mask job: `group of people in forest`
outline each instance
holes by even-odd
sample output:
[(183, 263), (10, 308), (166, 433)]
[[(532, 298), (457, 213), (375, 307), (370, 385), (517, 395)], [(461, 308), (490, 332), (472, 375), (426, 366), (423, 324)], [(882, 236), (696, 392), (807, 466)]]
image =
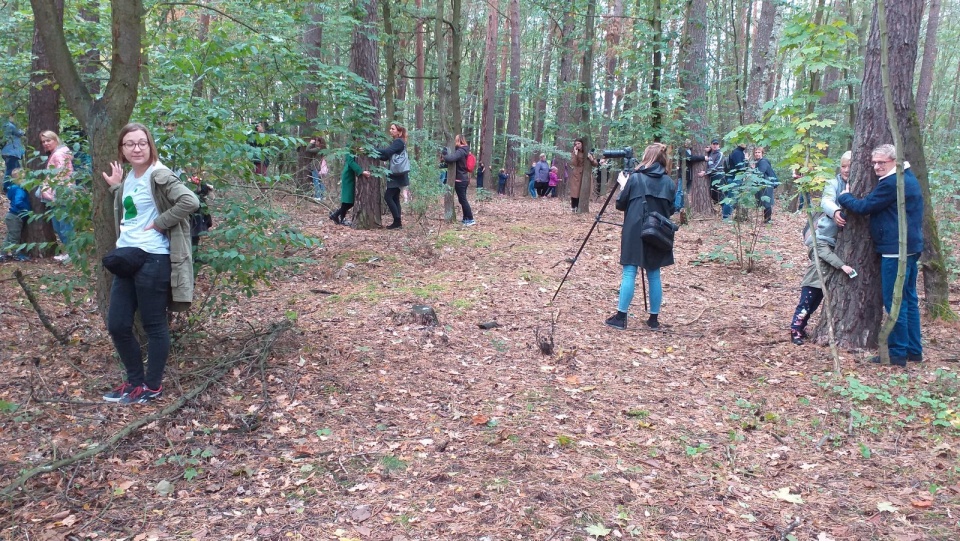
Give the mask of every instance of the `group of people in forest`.
[[(823, 279), (832, 272), (841, 272), (850, 280), (858, 273), (833, 252), (840, 233), (845, 225), (847, 211), (870, 217), (871, 236), (881, 262), (881, 287), (885, 310), (890, 314), (893, 298), (899, 258), (896, 162), (896, 149), (891, 145), (881, 145), (873, 150), (871, 163), (878, 180), (877, 186), (862, 199), (850, 194), (849, 177), (852, 155), (849, 151), (842, 156), (838, 173), (824, 188), (821, 204), (823, 211), (814, 221), (814, 230), (804, 229), (804, 239), (811, 261), (802, 281), (800, 298), (790, 325), (790, 334), (793, 344), (802, 345), (807, 338), (806, 327), (810, 317), (823, 300)], [(651, 214), (670, 216), (682, 206), (676, 203), (681, 188), (670, 178), (666, 145), (655, 143), (646, 148), (639, 164), (629, 177), (621, 176), (616, 208), (624, 212), (620, 261), (623, 268), (617, 310), (605, 323), (620, 330), (626, 328), (629, 308), (633, 298), (638, 268), (646, 272), (650, 288), (648, 327), (655, 329), (660, 326), (659, 317), (662, 300), (661, 268), (675, 263), (671, 243), (669, 248), (651, 241), (646, 232)], [(890, 364), (901, 366), (923, 360), (918, 296), (916, 288), (918, 259), (923, 249), (923, 196), (908, 163), (904, 163), (903, 177), (906, 190), (907, 256), (901, 308), (888, 342)], [(714, 140), (701, 159), (707, 162), (707, 168), (700, 176), (717, 175), (719, 141)], [(758, 173), (766, 178), (776, 178), (762, 148), (758, 146), (754, 154)], [(739, 145), (730, 158), (737, 163), (730, 169), (743, 171), (744, 145)], [(773, 186), (767, 185), (757, 194), (758, 204), (772, 201)], [(768, 205), (763, 204), (766, 221), (771, 219)], [(723, 217), (728, 220), (733, 208), (724, 208)], [(697, 160), (688, 149), (684, 159)], [(869, 361), (879, 363), (881, 356), (874, 356)]]
[[(187, 309), (193, 298), (194, 277), (192, 220), (201, 207), (199, 194), (159, 160), (157, 146), (148, 127), (133, 122), (122, 129), (117, 142), (117, 159), (102, 176), (114, 198), (115, 247), (103, 260), (104, 267), (114, 274), (106, 327), (126, 371), (124, 381), (102, 396), (105, 401), (128, 404), (151, 402), (163, 396), (163, 376), (170, 349), (169, 312)], [(874, 148), (871, 163), (879, 181), (875, 189), (860, 200), (850, 193), (849, 177), (852, 153), (843, 154), (838, 174), (824, 188), (821, 214), (804, 237), (812, 261), (802, 281), (800, 299), (790, 326), (791, 340), (801, 346), (807, 337), (805, 326), (823, 299), (823, 277), (839, 270), (852, 280), (858, 273), (833, 253), (849, 212), (870, 216), (870, 233), (881, 259), (881, 278), (885, 310), (891, 310), (898, 260), (896, 189), (896, 151), (891, 144)], [(661, 268), (674, 264), (672, 232), (668, 243), (654, 242), (648, 235), (652, 216), (665, 220), (679, 210), (678, 195), (683, 189), (671, 176), (667, 145), (654, 143), (646, 147), (636, 167), (620, 177), (616, 209), (624, 213), (620, 255), (622, 271), (616, 312), (604, 321), (608, 326), (626, 330), (638, 272), (645, 272), (649, 282), (649, 311), (645, 326), (659, 329), (663, 293)], [(917, 261), (923, 248), (923, 197), (916, 179), (906, 162), (903, 174), (906, 188), (907, 256), (902, 306), (888, 344), (891, 363), (901, 366), (923, 359), (917, 291)], [(16, 138), (24, 136), (10, 120), (4, 128), (5, 190), (11, 203), (6, 219), (8, 237), (5, 246), (16, 245), (23, 218), (30, 210), (28, 195), (17, 181), (23, 145)], [(387, 229), (401, 229), (400, 193), (409, 183), (409, 159), (405, 156), (407, 131), (395, 122), (388, 127), (392, 143), (374, 150), (374, 157), (389, 163), (385, 196), (393, 221)], [(45, 131), (40, 135), (51, 172), (36, 193), (41, 200), (55, 206), (59, 190), (68, 189), (72, 167), (70, 154), (55, 132)], [(457, 134), (453, 148), (442, 152), (442, 161), (455, 169), (455, 191), (463, 212), (463, 225), (475, 224), (467, 195), (471, 154), (466, 138)], [(329, 217), (341, 224), (354, 204), (356, 178), (372, 174), (360, 168), (353, 154), (346, 154), (341, 180), (341, 205)], [(582, 168), (599, 164), (578, 139), (572, 151), (571, 208), (577, 209)], [(543, 155), (533, 165), (531, 195), (549, 195), (550, 173)], [(695, 156), (688, 148), (682, 159), (708, 162), (703, 176), (717, 175), (719, 144), (716, 140), (703, 156)], [(755, 167), (763, 177), (776, 178), (760, 147), (754, 150)], [(146, 363), (132, 326), (137, 311), (147, 336)], [(69, 243), (70, 225), (55, 225), (62, 242)], [(745, 162), (743, 146), (731, 156), (739, 168)], [(324, 143), (315, 138), (309, 146), (322, 150)], [(767, 186), (760, 198), (773, 200)], [(545, 169), (547, 190), (541, 185)]]

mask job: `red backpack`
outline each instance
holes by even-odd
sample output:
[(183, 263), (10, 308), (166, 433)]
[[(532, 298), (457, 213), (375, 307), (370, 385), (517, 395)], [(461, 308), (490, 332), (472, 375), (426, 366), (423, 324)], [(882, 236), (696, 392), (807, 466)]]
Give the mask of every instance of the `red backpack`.
[(466, 159), (466, 168), (467, 172), (474, 172), (476, 165), (476, 158), (474, 154), (468, 152)]

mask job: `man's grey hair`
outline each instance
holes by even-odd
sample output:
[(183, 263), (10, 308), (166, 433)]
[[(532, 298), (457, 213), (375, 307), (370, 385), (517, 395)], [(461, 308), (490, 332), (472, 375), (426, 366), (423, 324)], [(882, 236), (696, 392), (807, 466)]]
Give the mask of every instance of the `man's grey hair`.
[(896, 160), (896, 147), (891, 144), (884, 144), (879, 146), (878, 146), (872, 151), (872, 155), (880, 154), (892, 160)]

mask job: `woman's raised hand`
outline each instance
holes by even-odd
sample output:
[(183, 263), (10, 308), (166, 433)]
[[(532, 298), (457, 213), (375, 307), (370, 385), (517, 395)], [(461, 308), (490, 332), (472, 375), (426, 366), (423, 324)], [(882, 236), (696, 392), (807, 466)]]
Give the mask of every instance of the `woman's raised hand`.
[(113, 161), (111, 164), (111, 173), (109, 176), (106, 171), (102, 173), (103, 177), (107, 183), (111, 186), (115, 186), (121, 183), (123, 175), (123, 171), (121, 163), (117, 161)]

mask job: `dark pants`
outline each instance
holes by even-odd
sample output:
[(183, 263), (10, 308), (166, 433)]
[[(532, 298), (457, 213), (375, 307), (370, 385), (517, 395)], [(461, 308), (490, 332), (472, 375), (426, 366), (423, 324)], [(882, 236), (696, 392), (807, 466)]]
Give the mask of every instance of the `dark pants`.
[(393, 219), (394, 223), (401, 223), (401, 213), (400, 200), (401, 188), (397, 187), (395, 188), (387, 188), (385, 191), (384, 197), (390, 213)]
[(808, 286), (801, 287), (800, 299), (791, 324), (791, 329), (803, 333), (808, 321), (810, 317), (817, 309), (821, 303), (824, 297), (822, 289)]
[(548, 182), (535, 182), (535, 186), (538, 197), (544, 197), (547, 195), (549, 188)]
[(473, 216), (471, 207), (467, 199), (467, 191), (469, 184), (468, 182), (459, 182), (455, 182), (455, 190), (459, 203), (462, 208), (463, 216), (463, 220), (473, 220)]
[(575, 211), (578, 209), (579, 205), (579, 200), (581, 200), (577, 197), (571, 197), (571, 208)]
[[(919, 254), (908, 256), (906, 267), (906, 273), (902, 291), (902, 300), (896, 323), (888, 338), (888, 349), (890, 357), (904, 357), (908, 355), (922, 355), (920, 315), (919, 310), (917, 289), (918, 265)], [(891, 308), (898, 263), (898, 258), (881, 257), (881, 281), (884, 307), (888, 315)]]
[[(155, 390), (160, 388), (170, 349), (170, 338), (167, 312), (171, 287), (170, 281), (171, 271), (170, 255), (150, 254), (143, 266), (133, 277), (127, 278), (114, 277), (108, 314), (107, 326), (116, 349), (126, 369), (128, 383), (135, 386), (145, 383), (149, 388)], [(133, 330), (134, 314), (139, 310), (142, 323), (148, 338), (147, 357), (147, 370), (145, 376), (140, 344)]]
[(9, 245), (16, 245), (20, 244), (21, 236), (24, 225), (25, 219), (10, 212), (7, 212), (5, 216), (5, 222), (7, 230), (6, 237), (4, 243), (0, 248)]
[(498, 194), (501, 195), (505, 195), (506, 189), (506, 181), (499, 181), (498, 184)]
[(355, 205), (352, 203), (341, 203), (340, 208), (335, 211), (334, 216), (338, 216), (341, 221), (345, 219), (349, 210)]
[(20, 158), (15, 156), (3, 156), (5, 163), (5, 179), (9, 180), (9, 178), (13, 170), (20, 168)]
[(772, 214), (774, 198), (774, 186), (768, 186), (756, 192), (756, 202), (758, 206), (763, 208), (764, 221), (770, 221), (772, 218)]
[(710, 190), (711, 198), (714, 203), (719, 203), (724, 198), (723, 191), (719, 188), (725, 184), (725, 178), (723, 174), (718, 174), (710, 176)]

